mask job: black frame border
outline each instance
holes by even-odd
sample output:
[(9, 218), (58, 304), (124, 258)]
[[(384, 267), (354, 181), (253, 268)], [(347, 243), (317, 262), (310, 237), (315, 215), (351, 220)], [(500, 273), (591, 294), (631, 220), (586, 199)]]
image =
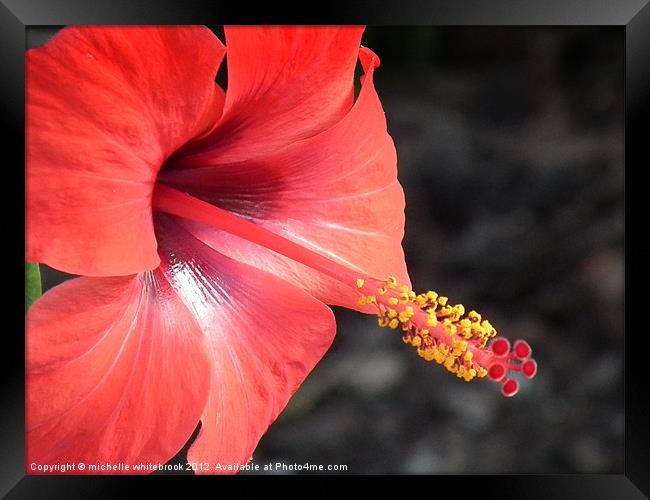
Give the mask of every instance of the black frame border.
[[(25, 72), (24, 57), (27, 26), (85, 24), (330, 24), (473, 26), (618, 26), (625, 31), (625, 168), (626, 188), (633, 185), (636, 172), (628, 165), (648, 165), (647, 131), (650, 126), (650, 0), (431, 0), (424, 5), (417, 0), (347, 3), (343, 0), (283, 9), (275, 3), (252, 7), (241, 4), (205, 1), (143, 0), (86, 1), (81, 0), (0, 0), (0, 125), (7, 145), (3, 150), (6, 160), (5, 173), (15, 175), (17, 185), (24, 185), (24, 174), (15, 165), (24, 164), (25, 128)], [(413, 490), (440, 492), (446, 487), (457, 488), (461, 483), (463, 493), (522, 499), (627, 499), (646, 498), (650, 493), (650, 433), (649, 390), (643, 379), (645, 364), (641, 330), (625, 337), (625, 467), (621, 474), (434, 476), (409, 476)], [(162, 485), (169, 495), (171, 479), (169, 475), (159, 481), (148, 477), (26, 476), (24, 466), (24, 337), (24, 322), (22, 294), (13, 292), (15, 304), (7, 304), (7, 310), (14, 311), (18, 327), (5, 329), (0, 436), (3, 452), (0, 456), (0, 495), (10, 498), (68, 498), (81, 497), (111, 498), (127, 496), (137, 482), (148, 489)], [(24, 245), (14, 250), (11, 269), (18, 284), (11, 289), (20, 290), (23, 280)], [(24, 218), (15, 217), (4, 227), (16, 232), (6, 237), (11, 241), (24, 241)], [(15, 198), (0, 197), (6, 215), (16, 213)], [(196, 484), (206, 486), (205, 478), (182, 482), (183, 493)], [(240, 487), (243, 476), (235, 476), (230, 486)], [(626, 238), (626, 257), (639, 248), (630, 246)], [(372, 481), (382, 487), (386, 478), (373, 476)], [(261, 476), (245, 476), (258, 481), (268, 482)], [(626, 189), (626, 212), (630, 198)], [(283, 482), (289, 478), (275, 478)]]

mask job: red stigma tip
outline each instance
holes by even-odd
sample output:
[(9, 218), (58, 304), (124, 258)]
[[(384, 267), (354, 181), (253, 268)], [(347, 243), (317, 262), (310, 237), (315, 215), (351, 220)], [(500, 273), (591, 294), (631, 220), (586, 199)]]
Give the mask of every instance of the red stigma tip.
[(522, 340), (517, 340), (514, 344), (514, 352), (515, 356), (519, 359), (526, 359), (530, 356), (532, 352), (532, 348), (530, 346), (526, 341)]
[(497, 356), (505, 356), (510, 350), (510, 345), (509, 341), (505, 338), (497, 338), (492, 342), (491, 347), (492, 352)]
[(535, 360), (531, 359), (529, 359), (522, 364), (522, 371), (523, 375), (527, 378), (532, 378), (536, 375), (537, 371), (537, 364)]
[(499, 381), (503, 379), (506, 374), (506, 369), (501, 363), (496, 363), (489, 367), (488, 374), (489, 378), (495, 381)]
[(506, 379), (503, 383), (502, 390), (502, 394), (506, 397), (512, 397), (517, 393), (519, 389), (519, 385), (517, 381), (513, 379)]

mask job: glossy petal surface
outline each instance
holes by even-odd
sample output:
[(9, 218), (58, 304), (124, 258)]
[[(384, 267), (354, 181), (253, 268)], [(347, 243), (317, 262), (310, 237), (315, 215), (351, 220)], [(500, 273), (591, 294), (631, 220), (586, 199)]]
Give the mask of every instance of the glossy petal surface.
[[(374, 55), (366, 49), (361, 49), (367, 72), (358, 100), (346, 116), (327, 130), (311, 138), (298, 141), (281, 151), (262, 159), (227, 165), (219, 164), (218, 152), (214, 151), (214, 162), (166, 173), (162, 178), (168, 184), (253, 221), (268, 229), (337, 261), (353, 270), (381, 278), (392, 275), (405, 284), (409, 283), (401, 243), (404, 225), (404, 194), (397, 179), (396, 156), (393, 142), (387, 131), (383, 109), (373, 85)], [(236, 259), (273, 273), (297, 285), (327, 303), (357, 308), (355, 292), (303, 265), (296, 263), (256, 245), (204, 226), (193, 224), (190, 231), (213, 248)]]
[(224, 96), (213, 80), (225, 50), (221, 43), (206, 27), (74, 27), (64, 29), (45, 45), (27, 52), (27, 260), (44, 263), (68, 273), (95, 276), (125, 275), (156, 268), (159, 262), (151, 214), (150, 198), (156, 176), (166, 158), (180, 146), (210, 129), (221, 114)]
[(83, 462), (87, 464), (102, 462), (130, 464), (140, 462), (165, 463), (179, 451), (195, 429), (208, 395), (209, 385), (209, 365), (202, 333), (198, 324), (159, 271), (154, 271), (135, 277), (101, 278), (78, 278), (53, 288), (32, 306), (27, 316), (27, 463), (47, 464)]
[(228, 73), (228, 86), (223, 117), (216, 129), (204, 140), (189, 147), (171, 168), (184, 168), (212, 162), (216, 158), (219, 163), (230, 163), (267, 156), (297, 140), (312, 136), (334, 124), (350, 110), (353, 98), (353, 79), (363, 27), (336, 27), (237, 27), (225, 27)]
[(229, 465), (247, 463), (261, 437), (330, 346), (335, 334), (335, 319), (330, 309), (303, 291), (274, 276), (221, 255), (194, 238), (169, 217), (160, 216), (158, 226), (161, 242), (161, 253), (167, 277), (197, 319), (209, 343), (212, 370), (210, 396), (201, 418), (202, 428), (188, 455), (189, 462)]

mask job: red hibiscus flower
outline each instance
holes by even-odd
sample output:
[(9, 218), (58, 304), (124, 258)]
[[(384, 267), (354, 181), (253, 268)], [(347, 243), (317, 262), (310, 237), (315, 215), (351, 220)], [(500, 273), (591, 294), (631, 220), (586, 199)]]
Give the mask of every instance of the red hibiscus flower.
[[(404, 195), (396, 177), (396, 153), (372, 79), (379, 59), (359, 44), (363, 28), (226, 28), (228, 81), (226, 93), (214, 81), (226, 48), (206, 27), (86, 27), (64, 29), (51, 42), (27, 53), (27, 258), (79, 276), (50, 290), (30, 308), (27, 320), (27, 463), (103, 463), (131, 465), (166, 462), (178, 452), (201, 421), (201, 431), (189, 451), (188, 462), (208, 465), (201, 472), (214, 472), (216, 464), (246, 464), (260, 438), (331, 344), (336, 327), (329, 303), (378, 314), (380, 325), (398, 329), (424, 359), (437, 361), (464, 380), (485, 376), (502, 382), (504, 395), (514, 395), (518, 384), (506, 374), (515, 369), (531, 377), (537, 369), (526, 343), (498, 339), (487, 345), (496, 332), (486, 320), (432, 292), (418, 295), (411, 291), (401, 246), (404, 222)], [(360, 94), (354, 103), (353, 78), (358, 58), (365, 70)]]

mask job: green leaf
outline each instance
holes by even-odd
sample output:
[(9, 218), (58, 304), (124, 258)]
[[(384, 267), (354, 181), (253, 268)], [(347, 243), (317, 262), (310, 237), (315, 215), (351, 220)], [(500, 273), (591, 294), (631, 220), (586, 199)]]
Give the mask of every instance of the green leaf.
[(25, 311), (27, 311), (33, 302), (42, 295), (42, 290), (39, 263), (25, 263)]

